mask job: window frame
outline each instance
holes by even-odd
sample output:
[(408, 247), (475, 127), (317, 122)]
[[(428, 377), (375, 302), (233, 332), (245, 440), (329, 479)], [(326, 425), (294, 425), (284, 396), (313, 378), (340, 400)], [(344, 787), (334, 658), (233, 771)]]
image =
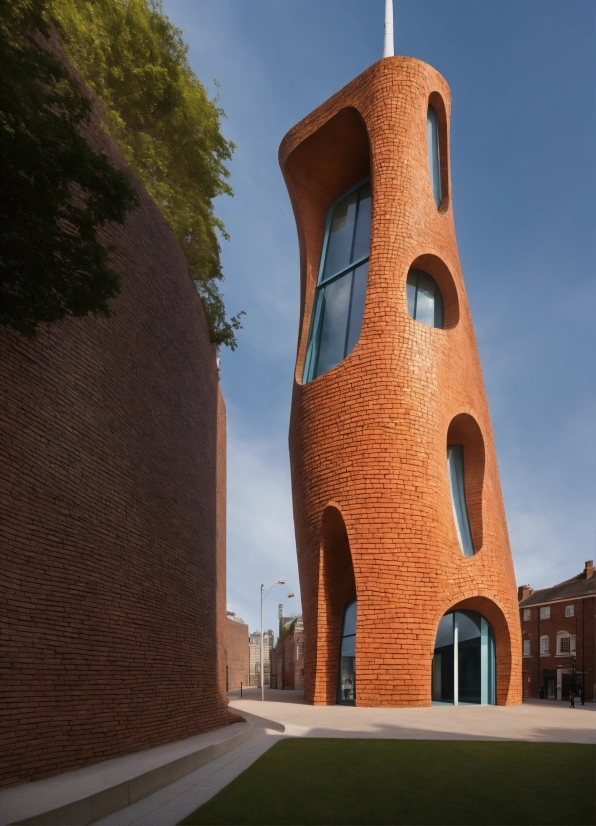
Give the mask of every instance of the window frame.
[(525, 608), (521, 610), (523, 611), (522, 616), (523, 617), (522, 621), (526, 622), (531, 620), (531, 609), (529, 608)]
[[(426, 123), (427, 121), (427, 147), (429, 178), (430, 186), (434, 203), (438, 211), (443, 203), (444, 197), (442, 175), (442, 163), (439, 118), (436, 107), (429, 100), (427, 104)], [(433, 165), (436, 161), (437, 173), (438, 177), (436, 181), (438, 190), (438, 194), (435, 188), (435, 182), (433, 170)], [(433, 116), (432, 121), (432, 139), (429, 141), (429, 123), (431, 119), (429, 115), (431, 111)], [(434, 157), (431, 157), (431, 144), (435, 144), (432, 148)], [(439, 197), (437, 201), (437, 193)]]
[(565, 618), (575, 617), (574, 610), (574, 604), (570, 604), (565, 606)]
[(540, 620), (545, 620), (550, 619), (551, 615), (550, 609), (550, 605), (548, 606), (541, 606), (539, 610), (540, 612), (539, 616)]
[[(356, 691), (357, 681), (355, 652), (357, 632), (358, 600), (356, 596), (349, 599), (345, 606), (342, 617), (339, 646), (338, 676), (337, 678), (336, 705), (355, 706), (357, 694)], [(342, 671), (342, 658), (343, 640), (354, 636), (354, 679), (353, 690), (354, 700), (344, 700), (341, 695), (342, 689), (341, 679)], [(354, 634), (344, 634), (346, 617), (349, 608), (355, 604), (356, 606), (356, 628)]]
[[(315, 347), (315, 331), (319, 323), (321, 304), (318, 299), (319, 291), (329, 284), (369, 261), (372, 236), (372, 175), (367, 175), (342, 193), (333, 201), (328, 210), (325, 224), (324, 237), (317, 278), (315, 286), (302, 377), (302, 384), (308, 384), (320, 376), (313, 376), (319, 347)], [(361, 188), (369, 182), (371, 193), (371, 218), (368, 255), (360, 257), (327, 277), (323, 277), (331, 233), (331, 226), (336, 208), (339, 203)], [(349, 354), (348, 352), (335, 367), (340, 364)]]
[(530, 657), (531, 655), (531, 646), (530, 641), (528, 638), (527, 640), (523, 640), (523, 657)]
[(540, 635), (540, 656), (550, 656), (550, 641), (548, 635)]

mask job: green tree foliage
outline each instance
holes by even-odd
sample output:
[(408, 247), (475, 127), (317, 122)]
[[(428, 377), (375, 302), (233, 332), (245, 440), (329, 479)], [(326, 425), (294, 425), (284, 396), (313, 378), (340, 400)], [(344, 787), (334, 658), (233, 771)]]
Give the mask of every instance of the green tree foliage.
[(90, 312), (108, 314), (108, 300), (118, 293), (119, 276), (108, 264), (108, 252), (96, 238), (97, 229), (109, 221), (121, 222), (136, 200), (127, 176), (111, 164), (105, 154), (92, 151), (80, 130), (90, 119), (91, 105), (61, 63), (35, 39), (34, 32), (49, 36), (45, 21), (46, 0), (0, 0), (0, 323), (12, 327), (27, 336), (34, 336), (39, 323), (56, 321), (69, 315), (82, 316)]
[(163, 14), (159, 0), (51, 0), (52, 15), (63, 37), (68, 55), (83, 75), (102, 105), (108, 130), (119, 144), (131, 166), (161, 209), (179, 241), (204, 304), (214, 344), (236, 347), (235, 330), (240, 328), (240, 313), (228, 321), (218, 284), (223, 278), (218, 234), (227, 239), (224, 225), (214, 214), (213, 201), (218, 195), (231, 193), (226, 165), (235, 146), (223, 137), (219, 124), (224, 112), (208, 96), (205, 89), (190, 67), (181, 34)]

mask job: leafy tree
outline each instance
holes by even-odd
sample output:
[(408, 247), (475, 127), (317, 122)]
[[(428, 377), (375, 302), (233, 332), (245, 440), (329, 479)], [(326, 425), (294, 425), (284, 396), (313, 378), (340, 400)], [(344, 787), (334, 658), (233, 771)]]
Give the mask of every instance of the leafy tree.
[(92, 313), (109, 314), (108, 300), (118, 292), (119, 276), (108, 264), (108, 252), (96, 238), (97, 229), (109, 221), (121, 222), (136, 200), (127, 176), (111, 164), (106, 155), (92, 150), (80, 131), (90, 120), (91, 105), (63, 66), (40, 42), (40, 35), (49, 36), (45, 20), (46, 0), (0, 0), (0, 323), (12, 327), (27, 336), (34, 336), (39, 323)]
[(181, 32), (163, 15), (160, 0), (50, 0), (52, 15), (64, 39), (66, 51), (97, 96), (103, 108), (107, 128), (120, 146), (131, 166), (161, 209), (173, 230), (184, 252), (208, 317), (212, 342), (236, 348), (235, 330), (240, 328), (240, 313), (228, 321), (218, 283), (223, 279), (218, 234), (228, 239), (223, 223), (214, 214), (213, 199), (222, 194), (232, 195), (226, 163), (231, 157), (235, 145), (223, 137), (219, 124), (224, 112), (208, 96), (205, 89), (190, 67)]

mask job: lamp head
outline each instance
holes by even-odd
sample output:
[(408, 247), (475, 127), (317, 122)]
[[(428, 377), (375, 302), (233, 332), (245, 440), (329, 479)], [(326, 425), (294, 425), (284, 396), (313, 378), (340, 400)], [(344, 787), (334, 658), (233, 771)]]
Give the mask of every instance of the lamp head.
[(281, 579), (279, 580), (278, 580), (276, 584), (285, 584), (286, 582), (286, 580), (285, 579)]
[(287, 598), (292, 598), (296, 595), (292, 592), (291, 592), (287, 594)]

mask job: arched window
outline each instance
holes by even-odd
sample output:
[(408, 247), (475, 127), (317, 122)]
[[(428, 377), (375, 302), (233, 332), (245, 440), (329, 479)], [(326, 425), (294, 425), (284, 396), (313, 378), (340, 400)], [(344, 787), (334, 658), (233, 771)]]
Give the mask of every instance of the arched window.
[(411, 269), (408, 274), (407, 281), (407, 296), (408, 310), (410, 317), (430, 326), (442, 329), (444, 325), (444, 310), (442, 294), (433, 278), (427, 273), (421, 270)]
[(441, 170), (438, 121), (435, 109), (429, 105), (427, 115), (427, 137), (429, 168), (431, 184), (437, 209), (440, 206), (442, 199)]
[(474, 555), (474, 550), (465, 494), (464, 459), (464, 445), (451, 445), (447, 447), (448, 470), (454, 516), (458, 539), (463, 555), (469, 557)]
[(432, 668), (432, 703), (463, 704), (495, 704), (495, 652), (494, 635), (490, 623), (480, 614), (470, 611), (456, 611), (445, 614), (440, 621), (437, 632)]
[(371, 203), (370, 181), (367, 179), (351, 189), (337, 200), (329, 210), (318, 282), (303, 376), (303, 381), (307, 382), (335, 367), (351, 352), (358, 340), (361, 330), (367, 281), (370, 245)]
[(355, 652), (357, 607), (356, 600), (351, 600), (346, 607), (343, 621), (340, 654), (340, 662), (337, 703), (352, 705), (355, 703), (356, 693)]

